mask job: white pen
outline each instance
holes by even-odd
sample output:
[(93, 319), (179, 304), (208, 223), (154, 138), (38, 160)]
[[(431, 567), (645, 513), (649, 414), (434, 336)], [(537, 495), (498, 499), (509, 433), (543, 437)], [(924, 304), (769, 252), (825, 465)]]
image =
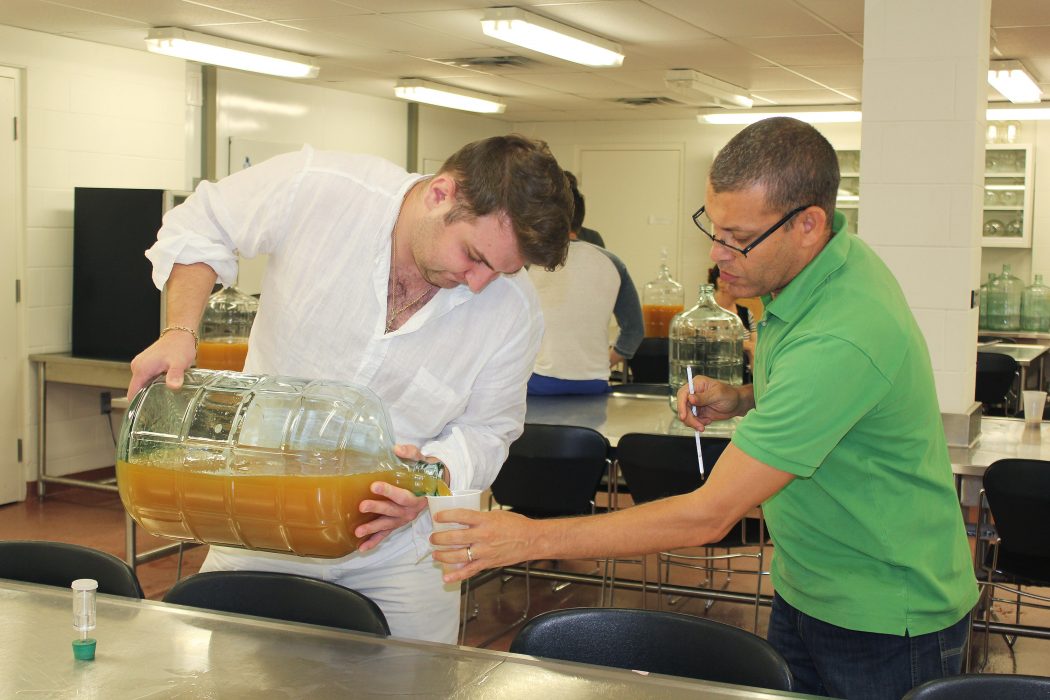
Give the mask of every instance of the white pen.
[[(705, 472), (703, 458), (702, 454), (700, 432), (694, 429), (694, 434), (695, 440), (700, 473), (703, 479)], [(687, 365), (686, 370), (690, 396), (694, 394), (693, 385), (693, 377), (691, 367)], [(692, 415), (696, 416), (698, 412), (695, 405), (691, 407)]]

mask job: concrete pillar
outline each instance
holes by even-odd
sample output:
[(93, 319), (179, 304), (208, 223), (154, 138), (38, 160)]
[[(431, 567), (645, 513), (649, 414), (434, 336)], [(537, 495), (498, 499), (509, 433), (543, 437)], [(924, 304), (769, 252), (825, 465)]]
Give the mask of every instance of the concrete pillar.
[(971, 292), (979, 287), (981, 206), (983, 199), (984, 140), (991, 0), (865, 0), (860, 236), (873, 246), (897, 276), (924, 333), (931, 355), (941, 408), (951, 444), (961, 443), (974, 428), (974, 380), (978, 310), (971, 305)]

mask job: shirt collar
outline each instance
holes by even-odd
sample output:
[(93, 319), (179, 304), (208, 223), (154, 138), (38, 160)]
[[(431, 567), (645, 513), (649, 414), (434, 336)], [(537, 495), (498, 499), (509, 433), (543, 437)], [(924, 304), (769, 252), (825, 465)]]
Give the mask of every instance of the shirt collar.
[(762, 299), (766, 312), (788, 322), (795, 320), (801, 312), (810, 296), (824, 281), (844, 264), (849, 252), (852, 242), (850, 235), (844, 232), (845, 226), (832, 231), (832, 236), (817, 256), (806, 265), (803, 269), (774, 299), (770, 294), (764, 295)]

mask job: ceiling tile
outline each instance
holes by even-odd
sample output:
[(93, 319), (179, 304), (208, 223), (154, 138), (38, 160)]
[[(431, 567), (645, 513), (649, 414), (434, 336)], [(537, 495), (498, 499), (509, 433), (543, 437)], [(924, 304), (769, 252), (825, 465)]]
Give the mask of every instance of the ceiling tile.
[(679, 17), (708, 32), (724, 38), (757, 37), (776, 37), (828, 33), (828, 26), (795, 2), (760, 0), (736, 0), (729, 2), (722, 0), (648, 0), (652, 6)]

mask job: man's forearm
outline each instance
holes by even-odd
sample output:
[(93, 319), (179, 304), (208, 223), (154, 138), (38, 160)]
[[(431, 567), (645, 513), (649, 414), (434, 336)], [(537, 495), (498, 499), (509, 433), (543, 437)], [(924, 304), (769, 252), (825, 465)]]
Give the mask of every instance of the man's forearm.
[(215, 271), (206, 263), (196, 263), (189, 265), (175, 264), (165, 286), (166, 296), (166, 327), (176, 326), (197, 329), (205, 306), (217, 279)]

